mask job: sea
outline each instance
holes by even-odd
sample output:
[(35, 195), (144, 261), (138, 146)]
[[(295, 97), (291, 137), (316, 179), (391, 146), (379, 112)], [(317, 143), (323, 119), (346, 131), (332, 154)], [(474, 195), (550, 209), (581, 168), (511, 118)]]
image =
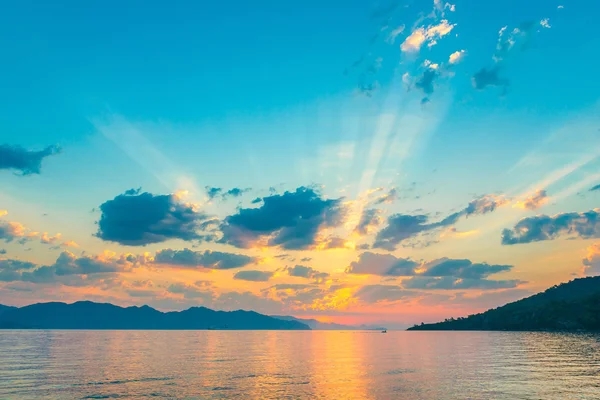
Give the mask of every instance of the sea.
[(114, 331), (0, 330), (0, 399), (288, 399), (551, 399), (600, 399), (600, 335), (591, 334), (504, 332), (457, 332), (389, 331), (385, 334), (377, 331)]

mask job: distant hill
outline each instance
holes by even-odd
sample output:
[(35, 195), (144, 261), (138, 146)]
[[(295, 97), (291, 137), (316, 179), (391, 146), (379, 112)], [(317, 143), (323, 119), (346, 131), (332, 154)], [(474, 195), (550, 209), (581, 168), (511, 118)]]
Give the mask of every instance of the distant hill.
[(7, 311), (13, 310), (17, 308), (16, 307), (1, 305), (0, 303), (0, 315)]
[(216, 311), (203, 307), (193, 307), (184, 311), (163, 313), (148, 306), (125, 308), (105, 303), (97, 303), (85, 301), (70, 304), (55, 302), (34, 304), (20, 308), (12, 308), (0, 313), (0, 329), (166, 329), (196, 330), (209, 329), (253, 330), (311, 330), (307, 325), (297, 321), (286, 321), (257, 313), (252, 311)]
[(437, 323), (416, 325), (408, 330), (499, 330), (522, 331), (551, 330), (564, 331), (600, 331), (600, 276), (576, 279), (550, 288), (543, 292), (521, 300), (479, 314), (471, 315), (465, 318), (450, 319)]

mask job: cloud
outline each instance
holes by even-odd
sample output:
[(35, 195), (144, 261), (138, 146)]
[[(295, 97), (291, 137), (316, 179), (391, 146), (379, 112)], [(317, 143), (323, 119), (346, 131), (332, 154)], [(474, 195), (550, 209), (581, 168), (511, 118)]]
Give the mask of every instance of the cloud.
[(215, 198), (216, 197), (221, 195), (223, 190), (222, 188), (205, 186), (207, 187), (205, 187), (207, 195), (211, 200)]
[(223, 194), (223, 197), (224, 199), (228, 197), (239, 197), (243, 195), (245, 193), (250, 191), (251, 189), (248, 188), (244, 189), (236, 188), (232, 188)]
[(600, 207), (589, 211), (580, 213), (574, 212), (557, 214), (553, 216), (541, 215), (523, 218), (516, 224), (512, 230), (508, 229), (504, 229), (502, 233), (502, 245), (510, 245), (528, 243), (555, 239), (563, 235), (573, 235), (584, 239), (595, 238), (600, 238)]
[(391, 188), (388, 193), (384, 194), (376, 199), (375, 199), (374, 203), (375, 205), (384, 204), (391, 204), (397, 200), (398, 198), (398, 192), (396, 188)]
[(354, 261), (346, 269), (345, 273), (356, 274), (365, 274), (383, 276), (411, 276), (415, 274), (415, 270), (419, 265), (419, 263), (410, 259), (398, 258), (390, 254), (378, 254), (370, 252), (365, 252), (360, 255), (358, 261)]
[(330, 237), (323, 242), (323, 248), (326, 249), (335, 249), (348, 248), (349, 246), (346, 239), (344, 239), (340, 237)]
[(0, 249), (0, 255), (4, 255), (7, 254), (7, 250), (3, 249)]
[(545, 190), (537, 190), (536, 192), (521, 201), (518, 201), (513, 207), (520, 208), (530, 210), (535, 210), (539, 208), (543, 205), (547, 203), (549, 198)]
[(362, 213), (361, 217), (355, 229), (355, 232), (362, 236), (369, 234), (372, 230), (380, 226), (383, 221), (381, 217), (381, 210), (375, 209), (365, 209)]
[(53, 236), (51, 236), (46, 232), (42, 233), (42, 234), (40, 238), (40, 242), (44, 244), (54, 244), (58, 241), (60, 240), (62, 235), (59, 233)]
[(437, 44), (437, 40), (440, 39), (452, 31), (456, 24), (449, 24), (447, 20), (442, 20), (438, 25), (430, 25), (426, 28), (423, 26), (416, 29), (409, 35), (401, 45), (401, 49), (403, 52), (414, 53), (418, 52), (424, 43), (427, 41), (429, 47)]
[(177, 283), (173, 283), (167, 288), (167, 292), (174, 294), (178, 294), (183, 295), (184, 299), (201, 299), (207, 302), (213, 300), (214, 294), (211, 290), (207, 290), (206, 287), (201, 287), (201, 285), (193, 284)]
[(88, 257), (78, 257), (69, 252), (64, 252), (59, 255), (56, 261), (51, 267), (54, 268), (55, 275), (85, 275), (101, 273), (109, 273), (122, 271), (125, 269), (120, 265), (111, 260), (103, 260), (98, 258)]
[(477, 198), (473, 200), (462, 210), (452, 214), (440, 221), (436, 222), (429, 222), (429, 217), (426, 215), (417, 215), (395, 214), (388, 218), (388, 225), (377, 233), (373, 247), (388, 250), (395, 250), (400, 243), (406, 240), (427, 232), (453, 225), (462, 217), (467, 217), (471, 215), (484, 214), (491, 212), (503, 205), (508, 204), (509, 200), (503, 196), (499, 195), (488, 194)]
[(9, 281), (20, 281), (43, 284), (52, 283), (59, 283), (71, 286), (84, 286), (86, 282), (94, 281), (95, 276), (103, 276), (127, 271), (136, 264), (137, 260), (129, 258), (125, 255), (117, 257), (110, 257), (106, 255), (93, 256), (84, 256), (78, 257), (69, 252), (62, 252), (53, 264), (42, 266), (38, 266), (32, 263), (15, 260), (0, 260), (0, 280)]
[(49, 146), (40, 151), (30, 151), (18, 146), (12, 146), (5, 144), (0, 146), (0, 169), (14, 170), (19, 171), (21, 175), (40, 174), (41, 170), (41, 164), (44, 158), (62, 152), (59, 146)]
[(286, 267), (284, 271), (287, 271), (288, 275), (294, 277), (299, 277), (309, 279), (314, 279), (316, 283), (321, 283), (330, 276), (329, 274), (324, 272), (320, 272), (316, 270), (311, 267), (300, 265), (296, 265), (293, 267)]
[(403, 33), (405, 29), (405, 25), (400, 25), (402, 26), (399, 26), (390, 32), (386, 40), (387, 43), (394, 44), (395, 41), (397, 36)]
[(547, 29), (551, 28), (551, 26), (549, 22), (549, 18), (545, 18), (540, 21), (540, 25), (544, 28), (548, 28)]
[(453, 225), (464, 212), (457, 212), (437, 222), (429, 222), (429, 217), (425, 215), (416, 215), (394, 214), (388, 218), (388, 225), (377, 233), (373, 247), (380, 248), (392, 251), (396, 248), (398, 244), (405, 240), (416, 236), (421, 233), (452, 225)]
[(492, 265), (485, 263), (473, 263), (467, 259), (457, 259), (441, 258), (424, 264), (420, 267), (426, 269), (422, 274), (422, 276), (442, 277), (453, 277), (461, 279), (466, 279), (477, 280), (485, 278), (493, 274), (510, 271), (513, 267), (509, 265)]
[(477, 198), (471, 201), (468, 205), (465, 210), (465, 215), (474, 215), (478, 214), (481, 215), (489, 213), (494, 211), (498, 208), (509, 203), (511, 201), (505, 197), (501, 195), (488, 194)]
[(262, 199), (262, 207), (241, 209), (236, 214), (226, 217), (221, 229), (223, 235), (219, 242), (242, 248), (248, 248), (256, 245), (275, 246), (291, 250), (309, 249), (315, 246), (318, 233), (321, 228), (330, 228), (339, 226), (343, 222), (345, 211), (340, 199), (324, 199), (312, 189), (300, 186), (295, 192), (286, 192), (281, 195), (271, 195)]
[(597, 243), (587, 248), (588, 253), (585, 259), (583, 259), (584, 271), (585, 275), (590, 276), (595, 276), (600, 275), (600, 243)]
[(418, 296), (417, 292), (410, 290), (406, 290), (398, 286), (392, 285), (386, 285), (377, 284), (373, 285), (366, 285), (362, 287), (355, 293), (355, 297), (366, 303), (374, 304), (384, 302), (394, 302), (402, 300), (407, 300)]
[(256, 263), (258, 261), (256, 258), (244, 255), (207, 250), (203, 251), (194, 251), (186, 248), (182, 250), (165, 249), (157, 252), (154, 259), (155, 263), (173, 266), (186, 267), (197, 267), (211, 269), (218, 269), (222, 270), (240, 268)]
[(10, 259), (2, 259), (0, 262), (0, 282), (9, 282), (21, 280), (21, 276), (24, 271), (35, 269), (38, 265), (31, 263), (18, 260)]
[[(430, 95), (434, 92), (434, 88), (433, 84), (435, 80), (439, 75), (436, 68), (429, 67), (424, 70), (423, 74), (419, 77), (415, 83), (415, 87), (422, 90), (425, 95)], [(430, 64), (433, 65), (438, 65), (436, 64)]]
[(124, 193), (125, 195), (129, 195), (132, 196), (140, 194), (141, 190), (141, 186), (140, 188), (134, 189), (134, 188), (126, 190)]
[(408, 289), (447, 290), (470, 289), (479, 289), (488, 290), (514, 288), (526, 282), (515, 280), (493, 280), (473, 278), (458, 278), (450, 276), (437, 277), (427, 276), (416, 276), (402, 282), (403, 286)]
[(460, 50), (450, 54), (449, 59), (449, 63), (452, 64), (457, 64), (461, 62), (464, 57), (466, 53), (465, 50)]
[(496, 87), (503, 87), (505, 92), (509, 85), (509, 81), (503, 78), (500, 78), (498, 74), (499, 70), (498, 65), (489, 69), (483, 68), (473, 75), (472, 80), (473, 87), (478, 90), (482, 90), (489, 86)]
[(520, 25), (509, 32), (508, 30), (508, 26), (501, 28), (498, 34), (498, 40), (495, 53), (493, 57), (494, 61), (499, 62), (503, 61), (506, 56), (515, 48), (517, 44), (520, 44), (521, 51), (529, 47), (531, 37), (537, 24), (533, 21), (527, 21), (520, 24)]
[(0, 221), (0, 240), (4, 240), (6, 242), (12, 242), (13, 240), (22, 238), (27, 239), (29, 234), (26, 228), (21, 224), (17, 222), (10, 222)]
[(600, 191), (600, 184), (594, 186), (589, 190), (592, 191)]
[(171, 239), (179, 239), (187, 241), (209, 239), (197, 233), (201, 223), (209, 219), (207, 215), (198, 211), (194, 205), (180, 202), (179, 198), (174, 195), (155, 195), (147, 193), (132, 195), (122, 194), (100, 205), (101, 216), (98, 224), (99, 228), (95, 236), (105, 241), (115, 242), (123, 245), (138, 246), (143, 246), (154, 243), (164, 242)]
[(239, 197), (251, 190), (250, 188), (243, 189), (239, 188), (233, 188), (226, 191), (223, 189), (218, 187), (214, 187), (206, 186), (205, 188), (207, 196), (212, 200), (219, 197), (225, 200), (230, 197)]
[(264, 282), (268, 281), (274, 274), (275, 272), (251, 270), (246, 271), (240, 271), (235, 274), (233, 278), (237, 280), (241, 280), (257, 282)]

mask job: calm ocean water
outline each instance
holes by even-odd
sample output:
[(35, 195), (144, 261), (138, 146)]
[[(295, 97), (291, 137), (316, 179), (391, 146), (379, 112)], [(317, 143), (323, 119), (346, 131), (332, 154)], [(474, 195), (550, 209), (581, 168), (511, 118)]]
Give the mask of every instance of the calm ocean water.
[(274, 399), (291, 398), (363, 399), (600, 399), (600, 336), (580, 334), (469, 332), (371, 332), (197, 331), (0, 331), (0, 399), (27, 399), (162, 398), (216, 399), (223, 398)]

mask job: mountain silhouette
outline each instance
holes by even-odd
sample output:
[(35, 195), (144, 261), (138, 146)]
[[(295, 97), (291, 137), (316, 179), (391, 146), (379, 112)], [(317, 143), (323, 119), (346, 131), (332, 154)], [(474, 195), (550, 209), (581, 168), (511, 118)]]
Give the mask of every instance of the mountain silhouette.
[(16, 309), (16, 307), (1, 305), (0, 303), (0, 315), (1, 315), (5, 312)]
[(439, 323), (415, 325), (407, 330), (498, 330), (521, 331), (600, 331), (600, 276), (576, 279), (550, 288), (543, 292), (521, 300), (479, 314), (471, 315), (465, 318), (449, 319)]
[(153, 329), (176, 330), (228, 329), (235, 330), (311, 330), (307, 325), (297, 321), (286, 321), (250, 311), (239, 310), (230, 312), (213, 310), (203, 307), (193, 307), (183, 311), (163, 313), (148, 306), (121, 307), (106, 303), (98, 303), (87, 301), (81, 301), (70, 304), (58, 302), (40, 303), (18, 308), (12, 308), (4, 306), (0, 308), (0, 329), (142, 329), (149, 330)]

